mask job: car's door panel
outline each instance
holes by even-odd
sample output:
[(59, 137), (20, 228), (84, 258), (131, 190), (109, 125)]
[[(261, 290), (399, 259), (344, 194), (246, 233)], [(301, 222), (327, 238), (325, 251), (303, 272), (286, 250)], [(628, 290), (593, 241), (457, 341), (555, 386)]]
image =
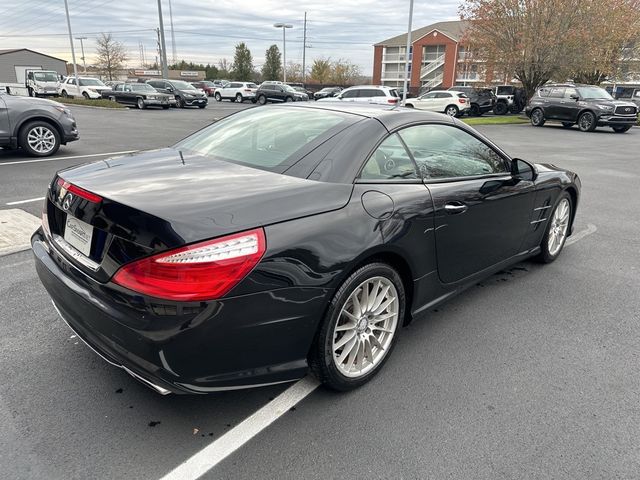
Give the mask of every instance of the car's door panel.
[(443, 283), (454, 283), (517, 254), (528, 230), (534, 197), (534, 182), (521, 180), (511, 175), (509, 160), (481, 139), (457, 126), (429, 124), (406, 128), (399, 132), (420, 170), (434, 203), (434, 223), (439, 277)]
[(544, 114), (546, 118), (551, 119), (561, 119), (561, 102), (563, 101), (564, 93), (564, 87), (552, 87), (547, 98), (547, 102)]
[(0, 140), (4, 143), (10, 138), (11, 134), (11, 127), (9, 119), (8, 109), (6, 104), (0, 96)]

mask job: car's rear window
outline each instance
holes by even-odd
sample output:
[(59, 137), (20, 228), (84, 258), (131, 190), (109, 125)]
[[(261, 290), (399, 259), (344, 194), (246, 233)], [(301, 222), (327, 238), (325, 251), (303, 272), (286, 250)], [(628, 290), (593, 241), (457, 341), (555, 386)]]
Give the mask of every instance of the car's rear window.
[(341, 112), (301, 108), (281, 107), (262, 107), (258, 109), (249, 109), (230, 116), (194, 134), (175, 145), (176, 149), (189, 151), (200, 155), (270, 171), (281, 173), (297, 162), (308, 149), (318, 145), (336, 133), (359, 120), (358, 116)]

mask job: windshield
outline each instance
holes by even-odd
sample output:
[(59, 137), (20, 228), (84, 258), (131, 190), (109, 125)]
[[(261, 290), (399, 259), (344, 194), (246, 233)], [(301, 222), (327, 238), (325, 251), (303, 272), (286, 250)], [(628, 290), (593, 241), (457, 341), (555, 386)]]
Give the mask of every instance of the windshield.
[(294, 88), (288, 85), (283, 85), (283, 87), (286, 91), (293, 92), (295, 93), (296, 91)]
[(196, 88), (192, 85), (184, 81), (172, 81), (172, 85), (177, 89), (180, 90), (196, 90)]
[(270, 171), (281, 173), (302, 158), (296, 153), (311, 143), (318, 144), (354, 122), (361, 120), (358, 116), (332, 111), (278, 107), (270, 108), (249, 109), (230, 116), (196, 133), (175, 145), (176, 149), (189, 151), (217, 159)]
[(204, 81), (202, 82), (201, 83), (201, 84), (208, 87), (212, 87), (216, 85), (212, 84), (214, 83), (209, 81)]
[(105, 86), (105, 84), (101, 81), (97, 79), (80, 79), (79, 82), (80, 86)]
[(613, 98), (605, 89), (598, 87), (578, 87), (577, 89), (579, 94), (582, 99), (600, 99), (613, 100)]
[(58, 77), (56, 73), (52, 72), (34, 72), (33, 76), (36, 81), (50, 82), (54, 82), (58, 81)]
[(156, 90), (151, 86), (147, 84), (131, 84), (131, 90), (135, 92), (156, 92)]
[(335, 89), (333, 88), (326, 87), (328, 88), (324, 88), (319, 92), (324, 92), (329, 93), (335, 91)]

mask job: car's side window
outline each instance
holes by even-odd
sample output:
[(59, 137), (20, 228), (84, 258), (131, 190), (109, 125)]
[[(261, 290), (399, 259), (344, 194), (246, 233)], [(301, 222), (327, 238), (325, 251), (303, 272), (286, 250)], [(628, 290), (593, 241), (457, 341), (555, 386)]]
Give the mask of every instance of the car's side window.
[(416, 170), (415, 165), (399, 138), (397, 134), (392, 134), (381, 143), (365, 164), (360, 175), (360, 179), (367, 180), (386, 180), (409, 179), (416, 179), (420, 178)]
[(549, 96), (551, 98), (562, 98), (564, 95), (564, 88), (554, 87), (550, 89)]
[(574, 88), (566, 88), (564, 94), (564, 98), (570, 100), (572, 99), (571, 96), (578, 96), (578, 93), (576, 89)]
[(118, 91), (119, 92), (123, 91), (124, 84), (119, 84), (115, 86), (114, 91)]
[(425, 180), (474, 176), (503, 173), (508, 173), (508, 168), (504, 159), (489, 146), (472, 135), (454, 126), (434, 124), (404, 128), (399, 134), (413, 156)]
[(426, 94), (419, 98), (427, 100), (428, 99), (432, 99), (436, 98), (437, 93), (434, 92)]
[(132, 90), (130, 85), (125, 85), (124, 88), (124, 92), (131, 92)]
[(342, 98), (354, 98), (358, 96), (359, 92), (358, 90), (353, 90), (345, 92), (342, 94)]

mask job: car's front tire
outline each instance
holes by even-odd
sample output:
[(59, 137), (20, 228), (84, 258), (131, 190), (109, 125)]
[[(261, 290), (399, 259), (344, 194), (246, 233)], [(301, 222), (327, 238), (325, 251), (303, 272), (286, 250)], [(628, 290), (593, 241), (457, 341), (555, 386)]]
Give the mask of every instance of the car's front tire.
[(536, 259), (543, 263), (552, 263), (560, 254), (566, 241), (569, 231), (572, 215), (573, 206), (571, 197), (567, 192), (563, 192), (560, 196), (552, 212), (548, 221), (547, 227), (540, 246), (541, 251)]
[(378, 262), (363, 265), (347, 278), (333, 296), (313, 344), (309, 356), (309, 364), (313, 374), (323, 383), (334, 390), (345, 391), (359, 387), (378, 373), (388, 358), (394, 346), (404, 318), (406, 298), (403, 282), (397, 271), (387, 264)]
[(626, 125), (622, 126), (613, 126), (612, 128), (615, 133), (624, 133), (628, 131), (631, 127), (631, 125)]
[(594, 114), (590, 110), (582, 113), (578, 119), (578, 126), (581, 132), (590, 132), (594, 131), (597, 125), (596, 118)]
[(482, 115), (482, 111), (480, 109), (479, 105), (475, 104), (471, 104), (470, 111), (469, 109), (468, 115), (471, 116), (477, 117)]
[(217, 102), (221, 102), (222, 100), (221, 94), (219, 93), (215, 93), (214, 97)]
[(292, 102), (295, 100), (292, 97), (288, 96), (285, 98), (285, 102)]
[(55, 127), (53, 127), (50, 123), (42, 121), (29, 122), (20, 129), (19, 138), (19, 144), (29, 155), (39, 157), (45, 157), (55, 154), (59, 148), (60, 144), (60, 135)]
[(185, 107), (184, 102), (182, 98), (178, 96), (175, 97), (176, 103), (176, 107), (179, 108), (183, 108)]
[(543, 110), (539, 108), (535, 108), (531, 113), (530, 121), (533, 126), (539, 127), (543, 126), (546, 120), (545, 119)]
[(82, 92), (82, 97), (83, 95), (84, 99), (89, 100), (90, 98), (89, 94), (86, 92)]

